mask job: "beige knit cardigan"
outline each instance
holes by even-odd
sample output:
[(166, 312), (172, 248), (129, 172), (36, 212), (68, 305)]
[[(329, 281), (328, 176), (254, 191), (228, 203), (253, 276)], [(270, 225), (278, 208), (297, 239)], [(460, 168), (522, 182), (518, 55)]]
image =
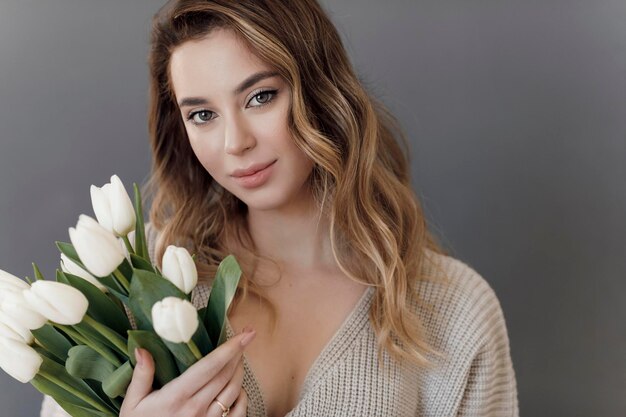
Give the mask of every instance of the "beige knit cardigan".
[[(429, 342), (445, 356), (441, 359), (433, 358), (435, 366), (429, 369), (398, 363), (385, 352), (383, 366), (378, 367), (375, 334), (369, 322), (368, 313), (374, 293), (374, 287), (369, 287), (336, 333), (323, 349), (306, 376), (297, 406), (288, 413), (287, 417), (322, 416), (399, 416), (434, 417), (468, 416), (483, 417), (511, 417), (519, 415), (516, 380), (510, 354), (509, 340), (502, 310), (494, 291), (484, 279), (468, 265), (452, 257), (429, 253), (450, 279), (450, 284), (422, 281), (418, 287), (418, 296), (433, 309), (414, 306), (421, 317)], [(243, 386), (249, 398), (248, 417), (267, 417), (261, 389), (252, 369), (244, 356), (244, 377)], [(41, 417), (65, 417), (69, 416), (47, 395), (42, 404)], [(192, 299), (197, 308), (206, 305), (211, 287), (200, 285), (194, 291)], [(156, 233), (148, 224), (147, 229), (150, 257), (154, 259)], [(228, 336), (232, 338), (233, 332), (227, 321)]]

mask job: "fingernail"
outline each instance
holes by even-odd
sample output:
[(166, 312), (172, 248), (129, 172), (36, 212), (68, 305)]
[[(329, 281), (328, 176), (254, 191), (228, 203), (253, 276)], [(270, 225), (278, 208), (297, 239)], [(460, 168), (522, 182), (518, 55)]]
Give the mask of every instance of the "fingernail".
[(254, 330), (249, 330), (251, 331), (247, 331), (241, 340), (241, 346), (245, 347), (246, 346), (250, 343), (255, 336), (256, 335), (256, 331)]
[(144, 364), (144, 359), (139, 348), (135, 348), (135, 357), (137, 365), (138, 366), (142, 367)]

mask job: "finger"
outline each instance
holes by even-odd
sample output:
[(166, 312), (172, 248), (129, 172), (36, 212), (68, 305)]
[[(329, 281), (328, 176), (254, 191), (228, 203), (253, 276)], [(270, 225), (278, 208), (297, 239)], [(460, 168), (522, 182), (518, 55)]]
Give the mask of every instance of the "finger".
[[(256, 333), (254, 330), (250, 332), (244, 332), (229, 339), (206, 356), (194, 364), (181, 375), (176, 383), (181, 391), (191, 396), (201, 389), (206, 383), (212, 379), (230, 362), (234, 360), (235, 364), (239, 360), (243, 353), (245, 346), (253, 340)], [(242, 341), (247, 342), (242, 346)]]
[[(209, 406), (209, 408), (213, 407), (217, 410), (222, 408), (214, 400), (218, 400), (227, 407), (231, 406), (235, 402), (239, 395), (242, 387), (244, 373), (243, 362), (241, 359), (237, 365), (228, 370), (229, 366), (225, 367), (216, 378), (208, 383), (194, 396), (193, 400), (199, 404), (204, 404)], [(223, 379), (227, 383), (222, 383)]]
[(247, 413), (248, 403), (248, 399), (246, 391), (242, 389), (239, 396), (233, 406), (232, 406), (228, 415), (230, 417), (246, 417)]
[(150, 353), (146, 349), (137, 348), (135, 352), (137, 363), (134, 369), (132, 379), (127, 390), (123, 405), (126, 408), (134, 409), (138, 403), (152, 391), (152, 387), (154, 376), (154, 362)]

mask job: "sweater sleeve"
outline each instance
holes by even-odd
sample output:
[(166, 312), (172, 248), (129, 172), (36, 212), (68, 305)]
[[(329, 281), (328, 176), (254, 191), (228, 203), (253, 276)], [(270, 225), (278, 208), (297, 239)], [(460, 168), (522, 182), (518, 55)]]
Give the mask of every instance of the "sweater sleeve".
[(40, 417), (72, 417), (56, 403), (53, 398), (47, 395), (44, 396), (40, 413)]
[(509, 340), (503, 312), (494, 292), (490, 287), (486, 286), (485, 297), (489, 301), (479, 317), (476, 317), (478, 326), (476, 330), (479, 342), (479, 348), (473, 356), (467, 375), (464, 391), (457, 412), (457, 417), (517, 417), (519, 413), (516, 382), (514, 370), (510, 354)]

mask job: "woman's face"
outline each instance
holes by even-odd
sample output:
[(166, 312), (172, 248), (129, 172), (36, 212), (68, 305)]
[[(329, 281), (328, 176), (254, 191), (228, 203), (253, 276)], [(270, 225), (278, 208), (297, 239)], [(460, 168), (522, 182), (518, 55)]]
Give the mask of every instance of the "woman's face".
[[(290, 88), (273, 69), (255, 56), (231, 29), (214, 29), (208, 36), (198, 40), (188, 41), (175, 48), (171, 56), (170, 71), (172, 86), (193, 151), (200, 162), (214, 179), (224, 188), (240, 199), (250, 208), (263, 210), (274, 209), (299, 201), (306, 191), (305, 185), (313, 166), (312, 161), (295, 145), (287, 125), (291, 96)], [(241, 170), (257, 170), (269, 165), (269, 167), (252, 175), (242, 176)]]

